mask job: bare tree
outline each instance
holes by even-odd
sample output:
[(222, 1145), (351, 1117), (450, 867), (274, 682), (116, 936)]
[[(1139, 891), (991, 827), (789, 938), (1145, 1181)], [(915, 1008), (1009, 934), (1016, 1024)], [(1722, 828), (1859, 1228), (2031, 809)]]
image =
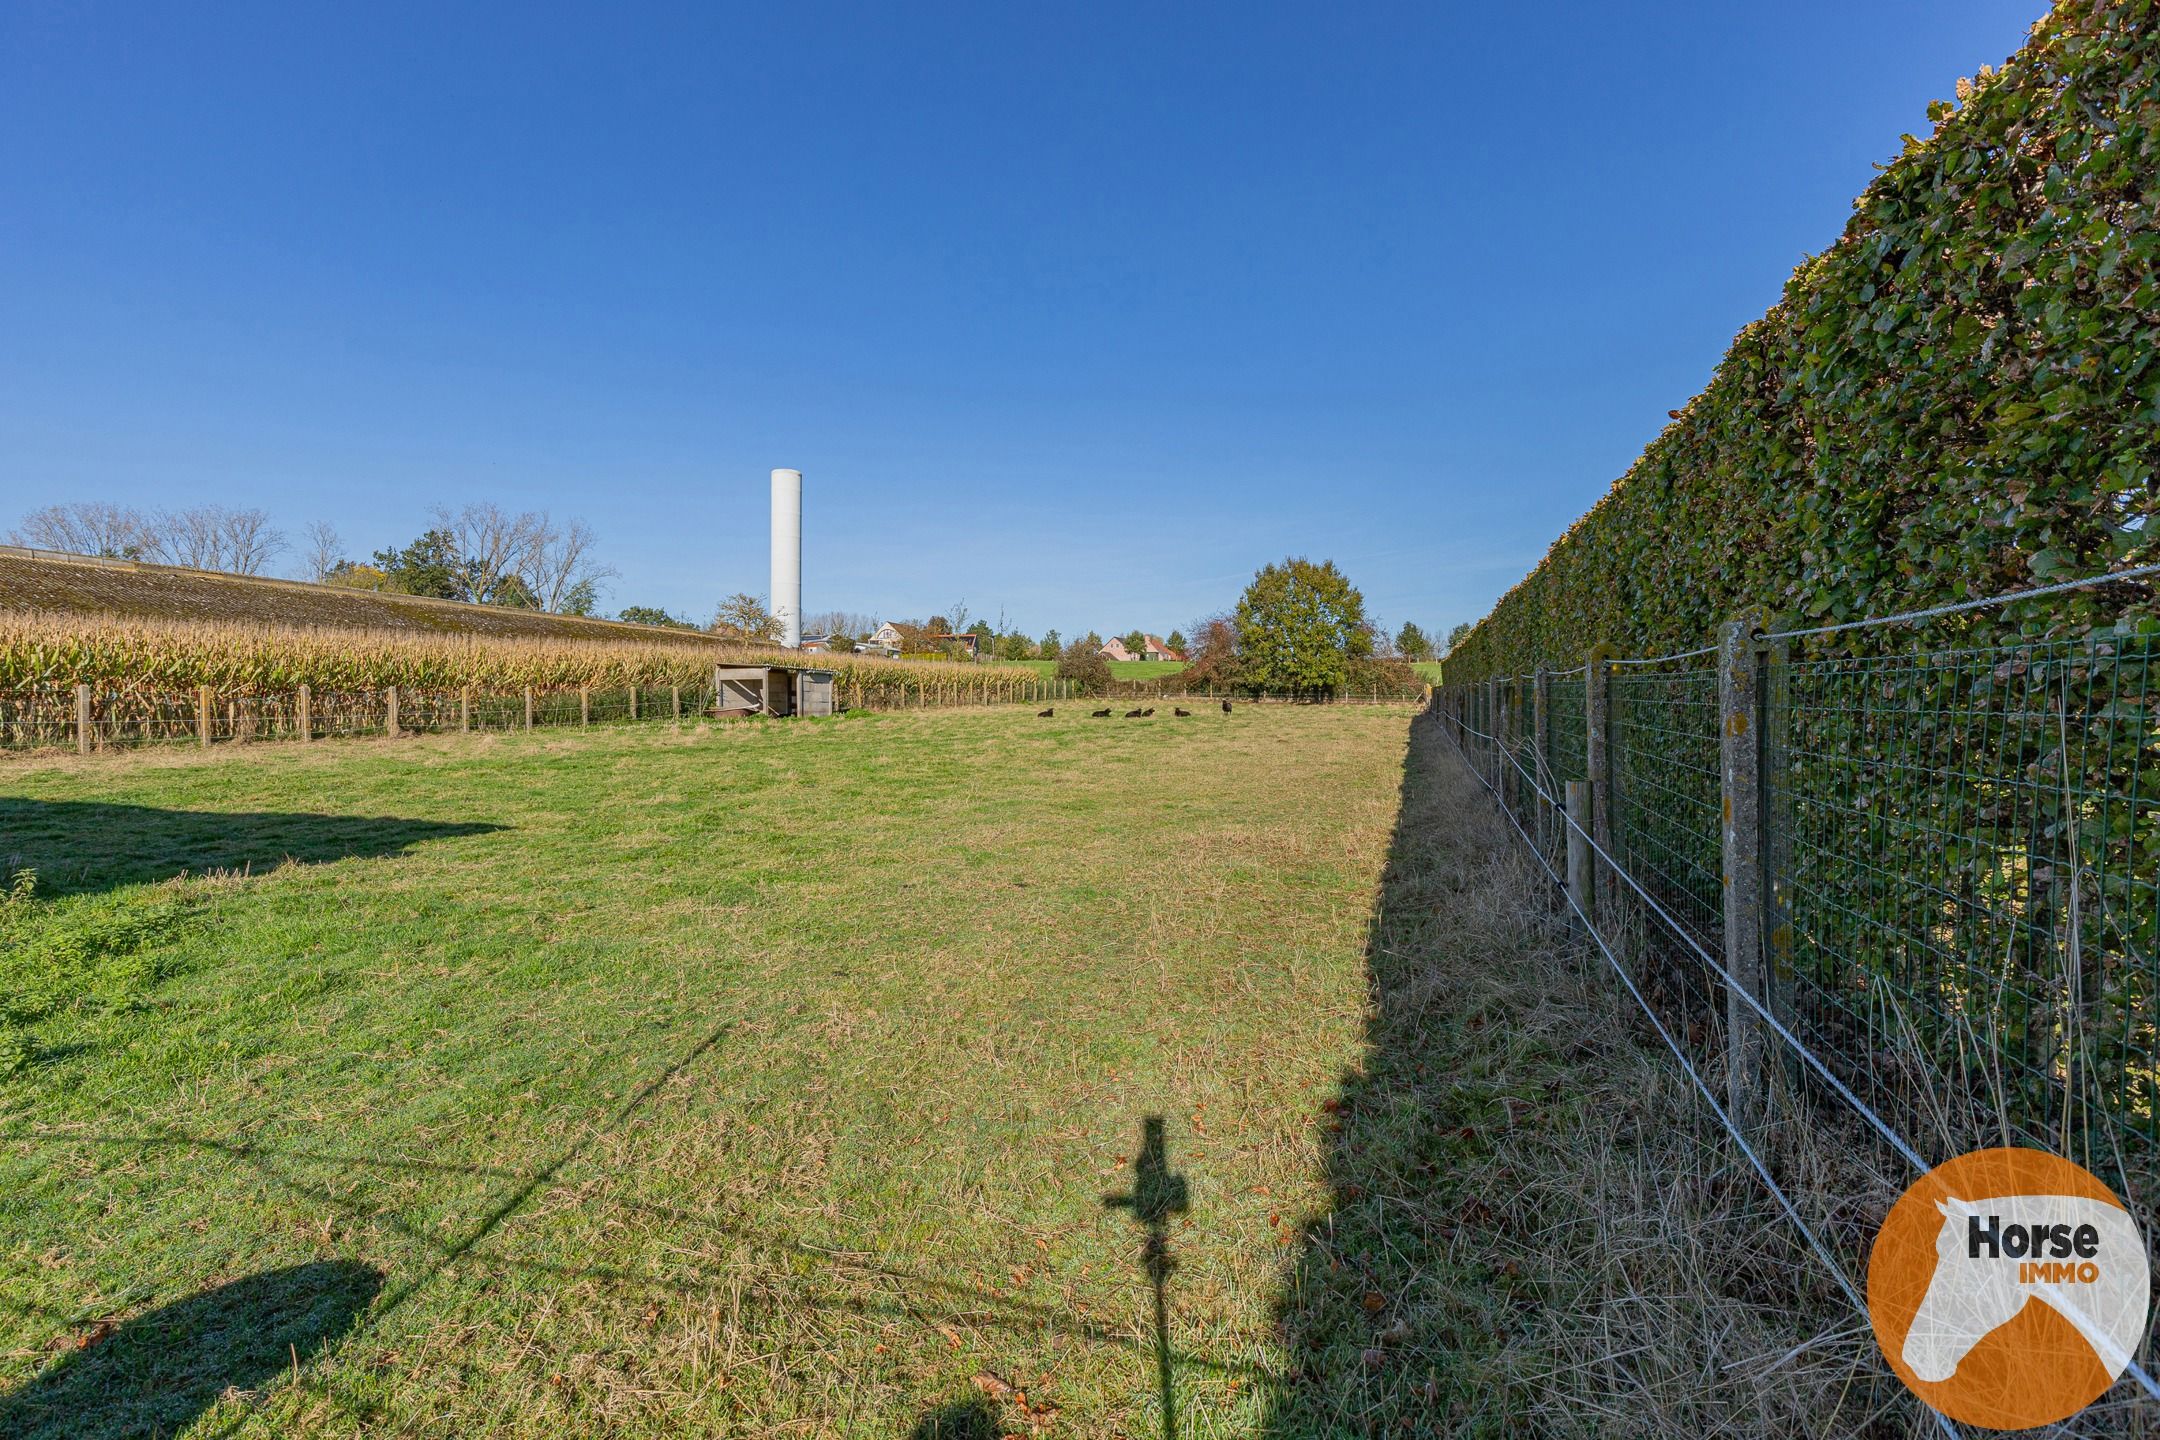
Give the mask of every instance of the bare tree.
[(480, 604), (497, 600), (506, 578), (517, 577), (537, 593), (523, 575), (543, 537), (546, 517), (538, 512), (511, 514), (492, 502), (470, 503), (455, 512), (442, 505), (431, 510), (440, 528), (451, 535), (465, 571), (458, 578), (463, 598)]
[(343, 558), (343, 540), (336, 528), (328, 522), (319, 520), (310, 523), (306, 529), (307, 542), (304, 554), (304, 564), (308, 577), (316, 583), (325, 583)]
[(777, 640), (782, 632), (780, 622), (769, 609), (763, 596), (740, 591), (722, 601), (710, 628), (716, 633), (739, 638), (761, 640)]
[(232, 510), (212, 504), (177, 512), (162, 512), (156, 521), (157, 545), (164, 558), (178, 565), (248, 575), (260, 574), (271, 560), (288, 546), (284, 535), (271, 524), (269, 515), (260, 509)]
[(544, 610), (560, 612), (582, 584), (588, 587), (588, 598), (599, 590), (599, 582), (618, 574), (613, 568), (595, 563), (593, 554), (598, 538), (584, 520), (574, 518), (558, 528), (544, 511), (526, 518), (534, 521), (534, 538), (520, 574)]
[(837, 634), (860, 639), (875, 632), (879, 623), (875, 617), (858, 612), (846, 612), (834, 610), (806, 615), (802, 621), (805, 635), (830, 635)]
[(31, 513), (9, 535), (9, 543), (82, 555), (116, 558), (152, 560), (161, 557), (161, 545), (153, 522), (136, 509), (106, 502), (84, 501), (49, 506)]

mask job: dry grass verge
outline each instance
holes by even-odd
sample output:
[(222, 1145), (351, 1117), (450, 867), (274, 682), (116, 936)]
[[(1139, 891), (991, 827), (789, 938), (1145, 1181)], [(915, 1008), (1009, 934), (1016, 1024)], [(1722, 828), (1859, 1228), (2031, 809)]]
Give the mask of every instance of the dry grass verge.
[[(1372, 924), (1368, 1059), (1347, 1081), (1330, 1165), (1336, 1208), (1310, 1230), (1282, 1309), (1295, 1368), (1278, 1393), (1272, 1435), (1899, 1436), (1939, 1432), (1883, 1366), (1870, 1334), (1589, 947), (1545, 900), (1550, 888), (1434, 723), (1419, 722), (1409, 755), (1400, 820)], [(1843, 1254), (1860, 1257), (1896, 1185), (1858, 1140), (1818, 1121), (1780, 1127), (1774, 1165)]]

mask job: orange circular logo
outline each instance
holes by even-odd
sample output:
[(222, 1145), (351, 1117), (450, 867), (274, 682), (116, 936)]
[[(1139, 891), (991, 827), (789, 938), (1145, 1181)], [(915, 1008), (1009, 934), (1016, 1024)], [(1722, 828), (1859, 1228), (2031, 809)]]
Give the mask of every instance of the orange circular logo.
[(2089, 1405), (2120, 1377), (2145, 1334), (2150, 1282), (2148, 1257), (2134, 1221), (2110, 1189), (2078, 1164), (2036, 1149), (2000, 1148), (1972, 1152), (1944, 1163), (1916, 1181), (1891, 1209), (1873, 1245), (1866, 1282), (1872, 1328), (1893, 1370), (1925, 1402), (1954, 1420), (1996, 1429), (2015, 1430), (2057, 1423)]

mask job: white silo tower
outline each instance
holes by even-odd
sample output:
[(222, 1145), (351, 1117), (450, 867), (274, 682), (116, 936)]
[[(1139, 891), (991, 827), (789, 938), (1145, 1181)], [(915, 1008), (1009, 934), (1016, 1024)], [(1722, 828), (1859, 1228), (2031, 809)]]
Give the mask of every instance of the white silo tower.
[(802, 472), (794, 469), (775, 468), (771, 473), (771, 610), (781, 626), (781, 643), (791, 650), (799, 647), (801, 639), (801, 524)]

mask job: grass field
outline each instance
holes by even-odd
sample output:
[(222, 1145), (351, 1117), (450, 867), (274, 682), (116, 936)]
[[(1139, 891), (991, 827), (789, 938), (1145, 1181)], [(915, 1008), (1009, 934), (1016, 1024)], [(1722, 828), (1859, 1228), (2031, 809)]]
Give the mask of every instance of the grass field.
[[(1109, 663), (1112, 677), (1119, 680), (1157, 679), (1176, 674), (1187, 668), (1185, 662), (1167, 661), (1113, 661)], [(1413, 668), (1421, 678), (1437, 686), (1442, 680), (1442, 665), (1439, 661), (1413, 663)], [(1056, 661), (1025, 661), (1012, 663), (1026, 665), (1046, 677), (1055, 673)]]
[[(1130, 660), (1132, 661), (1107, 661), (1112, 678), (1118, 680), (1142, 680), (1157, 679), (1176, 674), (1187, 668), (1186, 662), (1170, 661)], [(1057, 662), (1053, 660), (1031, 660), (1011, 663), (1025, 665), (1046, 678), (1055, 674)]]
[(900, 1434), (941, 1407), (993, 1404), (1008, 1428), (1058, 1409), (1064, 1434), (1154, 1433), (1160, 1422), (1155, 1331), (1135, 1212), (1104, 1200), (1131, 1191), (1145, 1118), (1166, 1118), (1167, 1166), (1189, 1186), (1189, 1212), (1169, 1218), (1169, 1362), (1185, 1435), (1261, 1434), (1290, 1365), (1276, 1321), (1284, 1279), (1328, 1197), (1324, 1106), (1361, 1053), (1366, 925), (1395, 815), (1408, 712), (1274, 709), (1141, 725), (989, 711), (584, 735), (487, 737), (21, 762), (0, 771), (0, 853), (38, 878), (2, 919), (13, 1072), (0, 1096), (0, 1433), (225, 1435)]

